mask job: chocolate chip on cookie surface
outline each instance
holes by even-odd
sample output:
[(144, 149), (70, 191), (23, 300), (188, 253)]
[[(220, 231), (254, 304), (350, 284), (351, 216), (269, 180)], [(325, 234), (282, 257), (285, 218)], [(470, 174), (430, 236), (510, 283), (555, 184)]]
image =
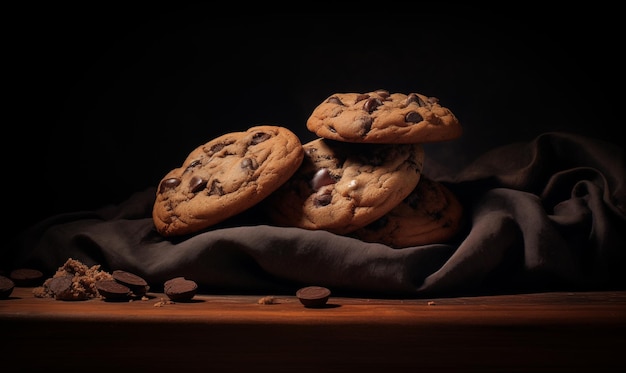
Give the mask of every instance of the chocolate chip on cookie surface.
[(378, 90), (370, 93), (335, 93), (326, 99), (314, 109), (307, 121), (307, 129), (321, 137), (340, 141), (366, 143), (425, 143), (445, 141), (455, 139), (461, 136), (462, 130), (459, 120), (448, 108), (441, 106), (438, 99), (417, 93), (404, 94), (400, 93), (391, 93), (385, 90)]
[(298, 137), (288, 129), (280, 126), (262, 125), (252, 127), (245, 131), (228, 133), (218, 137), (198, 147), (191, 152), (180, 167), (173, 170), (163, 177), (159, 184), (153, 209), (153, 221), (158, 232), (165, 236), (174, 236), (194, 233), (209, 227), (237, 214), (259, 203), (290, 178), (300, 165), (304, 156), (304, 151)]
[(424, 152), (421, 144), (355, 144), (318, 138), (303, 145), (305, 155), (301, 165), (294, 175), (264, 202), (264, 207), (273, 223), (282, 226), (292, 226), (312, 230), (322, 229), (338, 234), (346, 234), (364, 226), (383, 216), (408, 196), (418, 183), (423, 166)]

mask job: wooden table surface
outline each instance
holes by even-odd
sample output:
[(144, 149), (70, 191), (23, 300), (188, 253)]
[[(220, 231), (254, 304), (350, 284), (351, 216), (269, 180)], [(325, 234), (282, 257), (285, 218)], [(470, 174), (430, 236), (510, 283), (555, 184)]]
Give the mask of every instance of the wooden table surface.
[(168, 303), (162, 293), (148, 293), (148, 299), (129, 302), (107, 302), (100, 299), (68, 302), (33, 297), (31, 288), (16, 288), (9, 299), (0, 300), (0, 329), (4, 342), (4, 362), (18, 370), (31, 371), (55, 366), (70, 371), (139, 368), (143, 370), (222, 371), (321, 372), (344, 371), (563, 371), (626, 371), (626, 291), (527, 294), (427, 299), (372, 299), (331, 297), (325, 308), (305, 308), (295, 296), (275, 296), (272, 304), (259, 303), (261, 296), (239, 296), (196, 295), (190, 303)]

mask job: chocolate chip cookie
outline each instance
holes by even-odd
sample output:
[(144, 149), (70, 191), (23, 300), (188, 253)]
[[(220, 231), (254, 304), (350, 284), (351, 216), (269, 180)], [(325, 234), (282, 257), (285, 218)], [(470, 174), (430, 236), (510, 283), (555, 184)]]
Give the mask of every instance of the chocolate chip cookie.
[(364, 143), (428, 143), (445, 141), (455, 139), (461, 136), (462, 130), (459, 120), (448, 108), (441, 106), (438, 99), (417, 93), (404, 94), (400, 93), (391, 93), (385, 90), (378, 90), (370, 93), (335, 93), (326, 99), (314, 109), (306, 123), (308, 130), (321, 137), (340, 141)]
[(415, 189), (396, 207), (379, 219), (368, 225), (353, 232), (353, 236), (367, 242), (375, 242), (382, 243), (395, 248), (399, 248), (429, 244), (442, 243), (453, 238), (460, 228), (463, 214), (462, 206), (454, 194), (442, 184), (434, 181), (422, 174), (419, 182)]
[(174, 236), (194, 233), (207, 228), (239, 213), (260, 202), (291, 177), (301, 164), (304, 156), (304, 150), (298, 137), (288, 129), (280, 126), (262, 125), (252, 127), (245, 131), (228, 133), (218, 137), (193, 150), (185, 160), (180, 168), (176, 168), (165, 175), (158, 186), (153, 212), (153, 221), (158, 232), (165, 236)]
[(361, 144), (341, 142), (319, 138), (303, 145), (305, 155), (301, 165), (294, 175), (264, 202), (264, 208), (273, 223), (280, 226), (293, 226), (311, 230), (325, 230), (338, 234), (347, 234), (370, 223), (383, 216), (408, 196), (418, 183), (423, 166), (424, 152), (421, 144)]

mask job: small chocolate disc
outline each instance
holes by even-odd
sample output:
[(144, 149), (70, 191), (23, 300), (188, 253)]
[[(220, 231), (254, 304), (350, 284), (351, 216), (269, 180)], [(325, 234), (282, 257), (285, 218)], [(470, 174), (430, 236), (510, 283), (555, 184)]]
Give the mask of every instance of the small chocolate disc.
[(25, 268), (19, 268), (11, 271), (9, 276), (15, 284), (15, 286), (22, 287), (30, 287), (37, 286), (41, 284), (43, 279), (43, 273), (37, 269)]
[(112, 272), (112, 277), (119, 283), (128, 287), (132, 292), (136, 296), (142, 296), (146, 294), (149, 288), (149, 287), (145, 279), (135, 274), (126, 271), (120, 270), (116, 270)]
[(331, 294), (330, 290), (324, 287), (316, 286), (310, 286), (299, 289), (296, 293), (296, 295), (302, 304), (306, 307), (314, 308), (324, 306), (327, 302)]
[(164, 282), (164, 291), (166, 295), (169, 298), (174, 301), (188, 301), (192, 299), (195, 295), (198, 287), (196, 282), (191, 280), (186, 279), (183, 277), (177, 277)]
[(130, 298), (132, 293), (130, 288), (120, 283), (115, 280), (100, 280), (95, 283), (96, 288), (101, 296), (108, 300), (126, 300)]
[(0, 299), (7, 299), (11, 294), (15, 286), (15, 284), (10, 278), (0, 275)]

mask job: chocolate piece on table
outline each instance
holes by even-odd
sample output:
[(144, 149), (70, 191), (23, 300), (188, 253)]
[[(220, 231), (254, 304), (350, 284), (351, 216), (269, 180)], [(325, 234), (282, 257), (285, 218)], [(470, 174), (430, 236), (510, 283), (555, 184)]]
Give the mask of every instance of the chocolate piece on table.
[(133, 273), (121, 270), (116, 270), (112, 272), (112, 278), (119, 283), (128, 287), (134, 295), (140, 297), (146, 294), (149, 289), (148, 283), (141, 277)]
[(36, 269), (26, 268), (18, 268), (20, 269), (15, 269), (10, 272), (9, 276), (18, 287), (28, 287), (37, 286), (41, 284), (44, 276), (42, 272)]
[(96, 288), (101, 296), (105, 298), (105, 300), (127, 300), (131, 298), (132, 292), (130, 288), (120, 283), (113, 279), (114, 280), (100, 280), (95, 283)]
[(198, 287), (196, 282), (192, 280), (185, 279), (184, 277), (177, 277), (164, 282), (164, 292), (168, 298), (174, 301), (188, 301), (192, 299), (195, 295)]
[(0, 275), (0, 299), (7, 299), (11, 294), (15, 286), (15, 283), (9, 278), (5, 276)]
[(312, 308), (321, 307), (325, 306), (331, 294), (330, 290), (324, 287), (316, 286), (310, 286), (299, 289), (296, 293), (296, 295), (302, 304), (306, 307)]

